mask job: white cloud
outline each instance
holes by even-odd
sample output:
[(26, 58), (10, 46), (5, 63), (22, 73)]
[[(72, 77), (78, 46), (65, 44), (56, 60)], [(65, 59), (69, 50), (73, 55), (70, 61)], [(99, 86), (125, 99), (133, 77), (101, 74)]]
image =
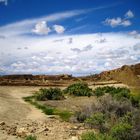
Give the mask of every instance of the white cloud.
[(84, 47), (82, 48), (84, 49), (75, 48), (71, 48), (71, 51), (78, 53), (86, 52), (91, 50), (93, 48), (91, 44), (89, 45), (88, 45)]
[(107, 18), (104, 23), (111, 26), (112, 27), (113, 27), (117, 26), (121, 24), (122, 20), (119, 16), (118, 18), (113, 18), (111, 19)]
[(126, 26), (130, 26), (132, 24), (131, 21), (127, 20), (123, 20), (125, 21), (122, 21), (121, 25)]
[(135, 30), (132, 31), (128, 33), (131, 35), (137, 35), (139, 33)]
[(116, 17), (118, 18), (107, 18), (103, 23), (106, 25), (108, 25), (112, 27), (122, 26), (126, 27), (131, 25), (132, 24), (130, 20), (127, 19), (129, 18), (133, 18), (134, 17), (134, 13), (133, 15), (132, 11), (129, 10), (125, 15), (126, 18)]
[(59, 34), (60, 34), (64, 33), (65, 29), (63, 26), (59, 25), (54, 25), (53, 27), (55, 31)]
[(134, 30), (128, 33), (128, 34), (136, 38), (140, 39), (140, 33), (138, 31)]
[(0, 3), (5, 3), (3, 4), (8, 5), (8, 0), (0, 0)]
[[(63, 73), (76, 74), (74, 75), (80, 74), (80, 75), (93, 73), (96, 72), (100, 72), (104, 70), (116, 68), (121, 66), (125, 64), (131, 64), (140, 62), (140, 40), (132, 35), (125, 33), (102, 33), (102, 35), (98, 34), (94, 34), (74, 35), (70, 35), (54, 36), (38, 38), (30, 36), (22, 36), (16, 37), (14, 36), (9, 38), (1, 39), (0, 44), (0, 49), (2, 50), (0, 54), (0, 64), (1, 68), (6, 74), (15, 73), (32, 73), (36, 74), (40, 73), (45, 74), (56, 74)], [(103, 43), (96, 42), (101, 40), (101, 39), (108, 40)], [(80, 53), (76, 53), (71, 49), (77, 49), (77, 52), (80, 51)], [(68, 42), (71, 37), (73, 41), (69, 44)], [(64, 40), (60, 41), (54, 42), (54, 40)], [(18, 46), (22, 50), (17, 50)], [(24, 49), (27, 45), (28, 50)]]
[(37, 23), (41, 21), (44, 21), (51, 22), (63, 20), (74, 17), (80, 15), (85, 14), (92, 11), (90, 10), (92, 9), (83, 9), (79, 10), (75, 10), (60, 12), (52, 14), (46, 16), (38, 17), (40, 18), (27, 19), (13, 23), (8, 24), (0, 27), (0, 33), (1, 33), (6, 36), (10, 37), (11, 36), (18, 36), (22, 34), (32, 33), (31, 32), (31, 28)]
[(133, 12), (130, 10), (125, 14), (126, 19), (127, 18), (133, 18), (134, 16)]
[(51, 30), (48, 26), (46, 21), (42, 21), (40, 22), (35, 25), (35, 29), (31, 30), (35, 33), (41, 35), (47, 35)]
[(111, 27), (122, 26), (130, 26), (132, 24), (131, 21), (127, 20), (124, 20), (119, 17), (115, 18), (113, 18), (111, 19), (107, 18), (104, 22), (106, 25), (110, 25)]

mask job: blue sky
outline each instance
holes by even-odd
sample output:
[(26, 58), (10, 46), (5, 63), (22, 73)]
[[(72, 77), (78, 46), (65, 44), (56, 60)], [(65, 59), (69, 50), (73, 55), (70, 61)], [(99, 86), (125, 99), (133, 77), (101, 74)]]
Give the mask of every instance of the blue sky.
[(140, 62), (140, 14), (139, 10), (140, 0), (118, 0), (114, 2), (114, 0), (58, 0), (0, 0), (0, 73), (3, 74), (23, 73), (44, 74), (54, 74), (67, 73), (77, 75), (84, 75), (94, 73), (98, 73), (102, 71), (116, 68), (126, 64), (132, 64)]

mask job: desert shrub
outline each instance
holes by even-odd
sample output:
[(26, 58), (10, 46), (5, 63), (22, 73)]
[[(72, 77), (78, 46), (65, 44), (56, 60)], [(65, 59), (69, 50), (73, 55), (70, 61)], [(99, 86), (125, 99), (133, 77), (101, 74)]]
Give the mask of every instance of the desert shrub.
[(140, 108), (140, 95), (131, 95), (130, 98), (130, 100), (133, 106), (138, 108), (139, 106)]
[(133, 113), (131, 112), (127, 112), (127, 114), (126, 114), (122, 117), (119, 118), (120, 122), (124, 123), (128, 123), (132, 125), (132, 121)]
[(94, 90), (94, 94), (98, 97), (103, 96), (105, 94), (104, 89), (103, 91), (101, 87), (99, 87)]
[(74, 118), (75, 117), (77, 121), (82, 123), (83, 122), (88, 118), (94, 113), (97, 112), (98, 108), (98, 103), (97, 105), (93, 103), (89, 105), (82, 106), (80, 110), (75, 112)]
[(88, 118), (87, 118), (85, 122), (87, 123), (85, 124), (87, 124), (92, 128), (96, 128), (100, 130), (100, 132), (104, 132), (106, 128), (105, 127), (105, 115), (103, 113), (97, 112), (99, 113), (96, 113), (92, 115)]
[(106, 134), (100, 134), (102, 133), (95, 134), (94, 132), (91, 131), (84, 133), (81, 135), (81, 140), (116, 140), (114, 139), (110, 136)]
[(116, 115), (119, 117), (121, 117), (125, 115), (126, 114), (128, 113), (126, 112), (131, 112), (133, 108), (131, 102), (127, 99), (122, 99), (124, 100), (120, 100), (118, 106), (115, 111)]
[(37, 136), (28, 135), (30, 136), (27, 136), (25, 140), (37, 140), (36, 137)]
[(121, 87), (116, 88), (112, 86), (107, 86), (103, 87), (99, 87), (94, 90), (94, 93), (97, 97), (102, 96), (106, 93), (108, 93), (114, 97), (118, 98), (116, 99), (121, 99), (123, 97), (128, 98), (129, 100), (130, 96), (130, 90), (127, 88), (119, 88)]
[(117, 140), (131, 140), (132, 138), (132, 125), (131, 125), (128, 123), (119, 123), (115, 125), (114, 125), (112, 129), (111, 130), (111, 136)]
[(97, 140), (96, 136), (94, 132), (85, 132), (87, 133), (83, 133), (81, 136), (81, 140)]
[(121, 99), (123, 97), (129, 99), (130, 97), (130, 90), (126, 88), (122, 88), (118, 87), (117, 89), (116, 87), (116, 92), (111, 94), (114, 95), (117, 99)]
[(78, 96), (91, 96), (92, 94), (92, 89), (90, 89), (86, 83), (81, 83), (83, 82), (79, 83), (76, 83), (69, 86), (64, 90), (64, 93), (67, 93), (71, 95)]
[(132, 115), (132, 123), (133, 129), (132, 131), (133, 135), (133, 140), (139, 140), (140, 138), (140, 110), (138, 109), (134, 111)]
[(48, 89), (44, 88), (43, 90), (43, 88), (38, 91), (40, 92), (37, 92), (36, 97), (37, 100), (42, 101), (47, 100), (45, 99), (52, 100), (59, 100), (64, 99), (63, 92), (62, 93), (61, 89), (57, 88), (50, 88)]
[(59, 111), (54, 114), (58, 114), (63, 121), (69, 121), (72, 115), (73, 115), (72, 112), (70, 112), (65, 110), (63, 111)]
[(23, 99), (25, 102), (29, 102), (35, 97), (33, 96), (29, 96), (27, 97), (23, 97)]
[(99, 98), (100, 104), (100, 111), (101, 111), (106, 114), (111, 115), (111, 113), (114, 113), (118, 116), (116, 117), (121, 117), (127, 113), (127, 112), (131, 112), (131, 111), (133, 108), (131, 102), (130, 103), (129, 99), (125, 98), (119, 99), (121, 100), (116, 100), (116, 98), (114, 98), (109, 94), (107, 94)]
[(94, 94), (98, 97), (104, 95), (106, 93), (110, 93), (110, 94), (114, 92), (116, 89), (115, 87), (111, 86), (105, 86), (103, 87), (98, 87), (94, 90)]
[(81, 123), (85, 121), (87, 118), (87, 114), (86, 113), (81, 111), (77, 111), (75, 114), (76, 120)]

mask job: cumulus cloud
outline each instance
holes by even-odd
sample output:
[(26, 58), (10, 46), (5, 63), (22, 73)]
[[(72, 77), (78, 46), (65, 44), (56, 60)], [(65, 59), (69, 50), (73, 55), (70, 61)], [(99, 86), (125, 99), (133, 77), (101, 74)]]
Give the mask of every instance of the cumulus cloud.
[[(42, 38), (35, 38), (31, 36), (26, 37), (21, 35), (19, 38), (12, 37), (14, 38), (7, 38), (0, 41), (0, 48), (4, 53), (0, 53), (0, 63), (1, 61), (0, 67), (4, 70), (5, 74), (19, 73), (48, 74), (54, 74), (67, 73), (77, 75), (77, 74), (82, 75), (100, 72), (104, 70), (116, 68), (121, 66), (125, 64), (132, 64), (140, 62), (140, 40), (132, 35), (130, 35), (126, 32), (122, 33), (114, 33), (110, 33), (94, 34), (72, 35), (52, 36), (48, 37), (46, 36)], [(103, 43), (98, 43), (97, 40), (101, 40), (105, 38), (107, 41)], [(70, 37), (74, 40), (70, 45), (68, 42)], [(52, 42), (55, 40), (61, 40), (63, 39), (65, 41)], [(21, 47), (21, 51), (17, 50), (17, 46)], [(23, 47), (28, 46), (28, 51)]]
[[(27, 19), (20, 21), (16, 21), (18, 22), (8, 24), (0, 27), (0, 33), (4, 33), (2, 34), (8, 37), (18, 36), (22, 34), (27, 34), (31, 33), (31, 29), (37, 22), (39, 23), (41, 21), (54, 22), (74, 17), (85, 14), (92, 11), (90, 10), (92, 9), (82, 9), (78, 10), (73, 10), (60, 12), (52, 14), (45, 16), (40, 17), (31, 19)], [(37, 31), (35, 27), (35, 32), (39, 31), (38, 30)], [(44, 24), (43, 26), (45, 26)], [(47, 32), (46, 30), (45, 32)]]
[(53, 42), (63, 42), (65, 40), (63, 39), (56, 39), (58, 40), (53, 40)]
[(89, 51), (93, 48), (91, 44), (86, 46), (85, 46), (82, 51), (84, 52), (85, 51)]
[(56, 33), (60, 34), (64, 33), (65, 29), (63, 26), (59, 25), (54, 25), (53, 27), (56, 32)]
[(128, 33), (131, 35), (137, 35), (138, 33), (138, 31), (134, 30)]
[(94, 42), (99, 43), (104, 43), (108, 41), (104, 38), (102, 38)]
[(0, 39), (5, 39), (6, 37), (2, 35), (0, 35)]
[(40, 35), (47, 35), (51, 30), (48, 26), (46, 21), (42, 21), (38, 23), (35, 25), (35, 27), (32, 31), (37, 34)]
[(124, 26), (126, 27), (131, 25), (132, 24), (131, 21), (127, 20), (124, 20), (119, 17), (115, 18), (113, 18), (111, 19), (107, 18), (104, 22), (105, 25), (110, 25), (111, 27)]
[(140, 39), (140, 33), (138, 31), (134, 30), (128, 33), (128, 34), (136, 38)]
[(78, 48), (71, 48), (71, 51), (78, 53), (82, 52), (82, 50)]
[(73, 42), (73, 38), (69, 38), (68, 43), (68, 44), (72, 44)]
[(131, 21), (127, 20), (123, 20), (125, 21), (122, 21), (121, 25), (126, 26), (130, 26), (132, 24)]
[(118, 18), (113, 18), (111, 19), (107, 18), (104, 23), (107, 25), (111, 25), (109, 26), (113, 27), (117, 26), (121, 24), (122, 20), (119, 16)]
[(126, 27), (132, 25), (131, 21), (127, 19), (129, 18), (133, 18), (134, 16), (134, 15), (130, 9), (125, 15), (124, 18), (119, 17), (115, 18), (106, 18), (104, 22), (102, 22), (106, 25), (108, 25), (112, 27), (122, 26)]
[(0, 3), (4, 3), (4, 5), (8, 5), (8, 0), (0, 0)]
[(133, 12), (130, 10), (125, 14), (126, 19), (127, 18), (133, 18), (134, 16)]
[(84, 47), (82, 48), (84, 49), (75, 48), (71, 48), (71, 51), (78, 53), (85, 52), (91, 50), (93, 48), (91, 44), (89, 45), (88, 45)]

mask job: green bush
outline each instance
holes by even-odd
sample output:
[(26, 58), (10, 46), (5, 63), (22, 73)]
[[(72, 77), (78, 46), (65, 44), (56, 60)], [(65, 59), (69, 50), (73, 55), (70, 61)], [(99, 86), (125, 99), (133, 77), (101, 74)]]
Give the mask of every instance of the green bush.
[(115, 125), (114, 125), (112, 129), (111, 130), (111, 136), (117, 140), (132, 140), (132, 126), (128, 123), (119, 123)]
[(70, 117), (71, 119), (72, 113), (71, 112), (64, 110), (65, 111), (60, 111), (57, 113), (55, 114), (58, 114), (63, 121), (69, 121)]
[(27, 136), (25, 140), (37, 140), (36, 137), (37, 136), (28, 135), (30, 136)]
[(64, 91), (64, 93), (66, 93), (67, 95), (67, 93), (71, 95), (78, 96), (91, 96), (92, 94), (92, 89), (90, 89), (86, 83), (76, 83), (74, 84), (73, 84), (67, 87)]
[(57, 88), (50, 88), (48, 89), (44, 88), (43, 90), (43, 88), (38, 91), (40, 92), (37, 92), (36, 97), (36, 98), (38, 101), (51, 100), (59, 100), (64, 99), (63, 92), (62, 93), (61, 89)]
[(119, 99), (123, 97), (128, 98), (129, 100), (130, 96), (130, 90), (126, 88), (119, 88), (121, 87), (116, 88), (112, 86), (107, 86), (103, 87), (99, 87), (94, 90), (94, 93), (97, 97), (102, 96), (106, 93), (108, 93), (114, 97), (117, 97), (115, 98)]
[(133, 117), (133, 113), (132, 112), (128, 112), (122, 117), (120, 117), (119, 121), (120, 119), (120, 122), (124, 123), (128, 123), (132, 125), (133, 118), (131, 117)]
[(140, 107), (140, 95), (131, 95), (130, 98), (130, 100), (133, 106), (136, 107)]
[(81, 136), (81, 140), (116, 140), (110, 136), (106, 135), (108, 134), (104, 134), (98, 133), (100, 134), (95, 134), (95, 133), (91, 131), (92, 132), (87, 132), (82, 134)]
[(105, 92), (101, 87), (99, 87), (94, 90), (94, 94), (98, 97), (102, 96), (106, 93)]
[(103, 113), (99, 112), (97, 113), (96, 113), (90, 116), (90, 117), (85, 120), (86, 125), (87, 124), (92, 128), (96, 128), (100, 130), (100, 132), (104, 132), (105, 130), (105, 124), (104, 126), (105, 122), (105, 115)]
[(82, 111), (77, 111), (75, 114), (76, 120), (81, 123), (83, 123), (89, 116), (90, 115), (86, 113), (88, 112)]
[(96, 135), (95, 136), (94, 132), (85, 132), (87, 133), (83, 133), (81, 137), (81, 140), (97, 140)]
[(113, 94), (112, 92), (113, 96), (114, 94), (117, 99), (121, 99), (123, 97), (129, 99), (130, 97), (130, 90), (126, 88), (122, 88), (118, 87), (117, 89), (116, 87), (116, 92)]

